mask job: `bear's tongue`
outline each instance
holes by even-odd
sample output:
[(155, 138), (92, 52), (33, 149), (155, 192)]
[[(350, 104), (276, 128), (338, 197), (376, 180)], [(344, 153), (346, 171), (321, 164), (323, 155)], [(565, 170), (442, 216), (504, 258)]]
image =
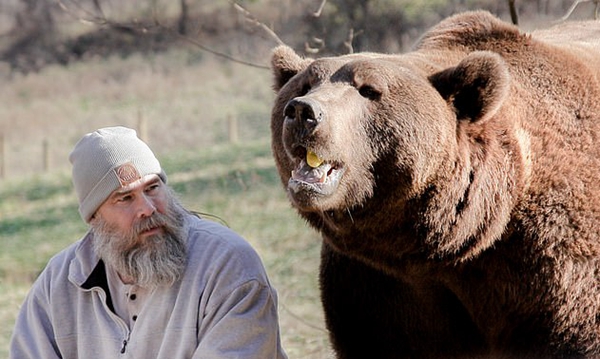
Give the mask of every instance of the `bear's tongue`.
[(325, 163), (318, 167), (314, 168), (310, 166), (303, 160), (302, 160), (296, 170), (292, 171), (291, 176), (293, 180), (309, 183), (323, 183), (326, 181), (328, 173), (332, 167), (331, 164)]

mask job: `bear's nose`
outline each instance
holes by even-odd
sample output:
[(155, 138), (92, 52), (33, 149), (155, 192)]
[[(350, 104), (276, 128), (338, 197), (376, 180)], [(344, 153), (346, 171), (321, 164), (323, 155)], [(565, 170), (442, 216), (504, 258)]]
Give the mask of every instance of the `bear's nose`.
[(307, 131), (311, 132), (323, 119), (323, 112), (322, 112), (319, 104), (315, 101), (305, 98), (297, 98), (289, 101), (285, 107), (284, 112), (286, 119), (292, 119), (296, 124), (304, 127)]

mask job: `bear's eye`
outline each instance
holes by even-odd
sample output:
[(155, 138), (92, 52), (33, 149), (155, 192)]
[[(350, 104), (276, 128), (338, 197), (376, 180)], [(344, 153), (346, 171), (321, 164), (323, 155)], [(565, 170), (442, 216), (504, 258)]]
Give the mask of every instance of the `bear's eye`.
[(372, 100), (376, 100), (380, 98), (381, 97), (381, 93), (372, 87), (367, 85), (362, 85), (358, 90), (360, 95), (368, 99)]

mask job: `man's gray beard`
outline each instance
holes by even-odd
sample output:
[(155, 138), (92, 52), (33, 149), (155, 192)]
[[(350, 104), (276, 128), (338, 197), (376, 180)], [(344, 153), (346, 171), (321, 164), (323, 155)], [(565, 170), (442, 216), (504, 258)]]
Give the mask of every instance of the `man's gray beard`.
[[(132, 279), (139, 286), (151, 288), (163, 285), (170, 286), (176, 282), (182, 277), (186, 264), (186, 248), (183, 224), (186, 212), (176, 199), (171, 192), (167, 211), (164, 215), (156, 212), (151, 216), (137, 221), (128, 233), (124, 233), (109, 224), (99, 215), (90, 223), (94, 237), (94, 248), (97, 254), (107, 265), (112, 267), (123, 277)], [(163, 233), (159, 235), (154, 235), (141, 239), (139, 233), (157, 226), (163, 227)]]

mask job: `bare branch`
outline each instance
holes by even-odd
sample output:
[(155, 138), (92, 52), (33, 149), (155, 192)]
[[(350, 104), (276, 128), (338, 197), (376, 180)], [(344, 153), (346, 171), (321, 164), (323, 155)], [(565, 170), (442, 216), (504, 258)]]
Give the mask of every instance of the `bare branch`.
[[(567, 12), (559, 21), (564, 21), (568, 19), (570, 17), (577, 6), (582, 3), (592, 1), (596, 4), (596, 14), (598, 9), (599, 0), (575, 0)], [(595, 16), (596, 19), (596, 15)]]
[(300, 316), (296, 314), (289, 308), (284, 304), (282, 304), (286, 302), (284, 301), (283, 300), (280, 304), (282, 308), (283, 309), (292, 317), (299, 321), (306, 326), (311, 328), (322, 332), (327, 333), (327, 331), (323, 327), (310, 323)]
[(354, 29), (350, 27), (347, 40), (343, 42), (344, 46), (348, 49), (348, 54), (352, 54), (354, 52), (352, 42), (353, 44), (354, 34)]
[[(124, 23), (111, 21), (102, 14), (98, 15), (91, 13), (76, 3), (74, 2), (75, 12), (71, 7), (67, 6), (64, 0), (55, 0), (60, 7), (67, 13), (83, 23), (110, 27), (123, 30), (139, 30), (143, 32), (149, 31), (150, 27), (142, 25), (136, 22), (128, 24)], [(264, 69), (269, 69), (269, 66), (257, 64), (245, 61), (215, 50), (188, 36), (183, 35), (167, 26), (162, 25), (154, 11), (154, 24), (152, 27), (161, 29), (179, 39), (194, 45), (202, 50), (230, 61), (252, 67)], [(258, 23), (270, 34), (274, 37), (279, 44), (284, 44), (273, 32), (261, 23)]]
[(325, 46), (325, 43), (323, 39), (315, 37), (314, 38), (313, 36), (312, 41), (316, 46), (312, 46), (307, 42), (304, 43), (304, 51), (307, 53), (312, 54), (316, 54), (320, 52)]
[(259, 27), (269, 35), (276, 41), (278, 45), (284, 45), (285, 43), (279, 38), (275, 32), (263, 23), (259, 21), (252, 16), (250, 12), (245, 9), (240, 5), (232, 1), (232, 4), (236, 10), (240, 12), (244, 15), (247, 20), (255, 26)]
[(318, 48), (323, 48), (325, 46), (325, 42), (322, 38), (314, 37), (312, 39), (314, 43), (318, 46), (320, 47)]
[(102, 17), (106, 17), (105, 16), (100, 3), (100, 0), (93, 0), (93, 3), (96, 10)]
[(327, 1), (328, 0), (322, 0), (322, 1), (319, 7), (316, 12), (312, 13), (312, 16), (316, 17), (320, 17), (320, 16), (325, 5)]
[(198, 41), (188, 36), (182, 35), (177, 32), (173, 32), (170, 28), (165, 28), (165, 30), (170, 31), (176, 36), (181, 39), (201, 49), (214, 55), (228, 60), (234, 62), (248, 66), (258, 68), (265, 69), (269, 69), (269, 66), (257, 64), (238, 59), (230, 55), (216, 51), (204, 45)]
[(348, 53), (350, 54), (354, 52), (353, 46), (354, 38), (359, 35), (364, 31), (362, 30), (358, 30), (360, 31), (355, 32), (353, 28), (350, 28), (347, 40), (343, 43), (346, 48), (348, 49)]
[[(61, 9), (71, 16), (75, 19), (85, 24), (104, 25), (106, 25), (106, 18), (101, 11), (99, 16), (94, 14), (80, 6), (80, 4), (76, 2), (71, 2), (75, 8), (76, 12), (71, 7), (67, 6), (63, 0), (55, 0)], [(98, 6), (97, 10), (98, 9), (102, 10)]]

